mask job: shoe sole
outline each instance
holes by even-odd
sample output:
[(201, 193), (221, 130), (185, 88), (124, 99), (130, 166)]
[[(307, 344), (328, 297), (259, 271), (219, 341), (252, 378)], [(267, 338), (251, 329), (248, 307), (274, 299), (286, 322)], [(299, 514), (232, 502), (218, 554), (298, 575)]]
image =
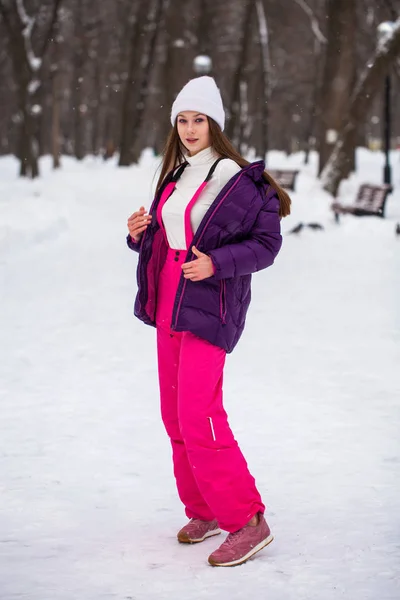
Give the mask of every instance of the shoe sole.
[(211, 557), (209, 557), (208, 561), (211, 566), (230, 567), (240, 565), (244, 563), (268, 545), (274, 540), (274, 537), (271, 533), (266, 539), (261, 542), (256, 546), (248, 553), (244, 556), (238, 560), (225, 563), (221, 563), (213, 561)]
[(206, 533), (202, 538), (193, 539), (189, 537), (189, 536), (186, 532), (180, 533), (178, 534), (177, 538), (180, 543), (191, 544), (199, 543), (203, 542), (207, 538), (221, 534), (223, 532), (219, 529), (215, 529)]

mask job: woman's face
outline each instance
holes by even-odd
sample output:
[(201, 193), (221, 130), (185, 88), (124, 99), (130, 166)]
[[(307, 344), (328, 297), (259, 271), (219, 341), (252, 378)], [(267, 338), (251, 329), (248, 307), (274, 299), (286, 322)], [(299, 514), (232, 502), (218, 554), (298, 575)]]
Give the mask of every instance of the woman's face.
[(186, 111), (178, 114), (177, 119), (177, 128), (180, 139), (182, 143), (188, 150), (190, 156), (193, 156), (199, 152), (209, 147), (211, 143), (208, 119), (206, 115), (192, 111)]

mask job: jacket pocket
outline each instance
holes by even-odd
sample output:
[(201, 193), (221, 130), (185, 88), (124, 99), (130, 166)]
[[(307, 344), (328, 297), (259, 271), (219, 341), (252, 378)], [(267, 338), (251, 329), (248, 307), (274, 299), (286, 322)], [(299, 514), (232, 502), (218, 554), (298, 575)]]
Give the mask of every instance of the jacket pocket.
[(220, 283), (220, 317), (222, 324), (226, 325), (226, 316), (227, 312), (226, 303), (226, 283), (225, 279), (222, 279)]

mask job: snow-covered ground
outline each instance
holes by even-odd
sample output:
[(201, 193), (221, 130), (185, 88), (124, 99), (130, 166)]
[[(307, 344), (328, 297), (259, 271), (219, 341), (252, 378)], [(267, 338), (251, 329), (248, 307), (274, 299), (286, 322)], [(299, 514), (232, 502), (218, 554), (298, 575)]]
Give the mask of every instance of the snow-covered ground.
[[(136, 256), (125, 247), (126, 217), (142, 203), (149, 204), (155, 160), (146, 154), (140, 166), (123, 169), (90, 157), (81, 163), (64, 157), (62, 170), (54, 174), (47, 158), (41, 160), (42, 178), (34, 182), (17, 180), (17, 162), (9, 156), (0, 161), (0, 600), (175, 600), (247, 600), (258, 598), (273, 600), (399, 600), (400, 589), (400, 236), (395, 236), (395, 224), (400, 221), (400, 154), (393, 152), (395, 193), (389, 199), (386, 219), (345, 217), (337, 226), (329, 210), (330, 201), (315, 178), (315, 159), (305, 168), (300, 157), (271, 153), (270, 166), (300, 166), (302, 170), (293, 199), (293, 215), (282, 223), (286, 233), (300, 221), (322, 223), (324, 231), (303, 230), (299, 236), (288, 235), (274, 267), (254, 277), (253, 301), (244, 338), (226, 364), (225, 398), (232, 425), (265, 499), (275, 541), (254, 560), (237, 569), (213, 569), (206, 564), (207, 555), (222, 541), (215, 538), (194, 547), (178, 545), (174, 536), (185, 520), (173, 483), (169, 444), (159, 419), (154, 331), (132, 318)], [(362, 150), (358, 152), (359, 172), (342, 185), (341, 197), (350, 201), (362, 181), (382, 181), (382, 156)]]

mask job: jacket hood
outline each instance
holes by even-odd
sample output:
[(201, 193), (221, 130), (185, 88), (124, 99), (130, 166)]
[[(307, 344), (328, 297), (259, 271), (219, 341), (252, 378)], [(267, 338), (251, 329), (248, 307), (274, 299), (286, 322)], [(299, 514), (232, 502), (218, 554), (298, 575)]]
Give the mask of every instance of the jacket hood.
[(251, 163), (251, 164), (243, 168), (243, 172), (255, 182), (265, 182), (263, 178), (263, 173), (265, 170), (265, 162), (262, 160)]

